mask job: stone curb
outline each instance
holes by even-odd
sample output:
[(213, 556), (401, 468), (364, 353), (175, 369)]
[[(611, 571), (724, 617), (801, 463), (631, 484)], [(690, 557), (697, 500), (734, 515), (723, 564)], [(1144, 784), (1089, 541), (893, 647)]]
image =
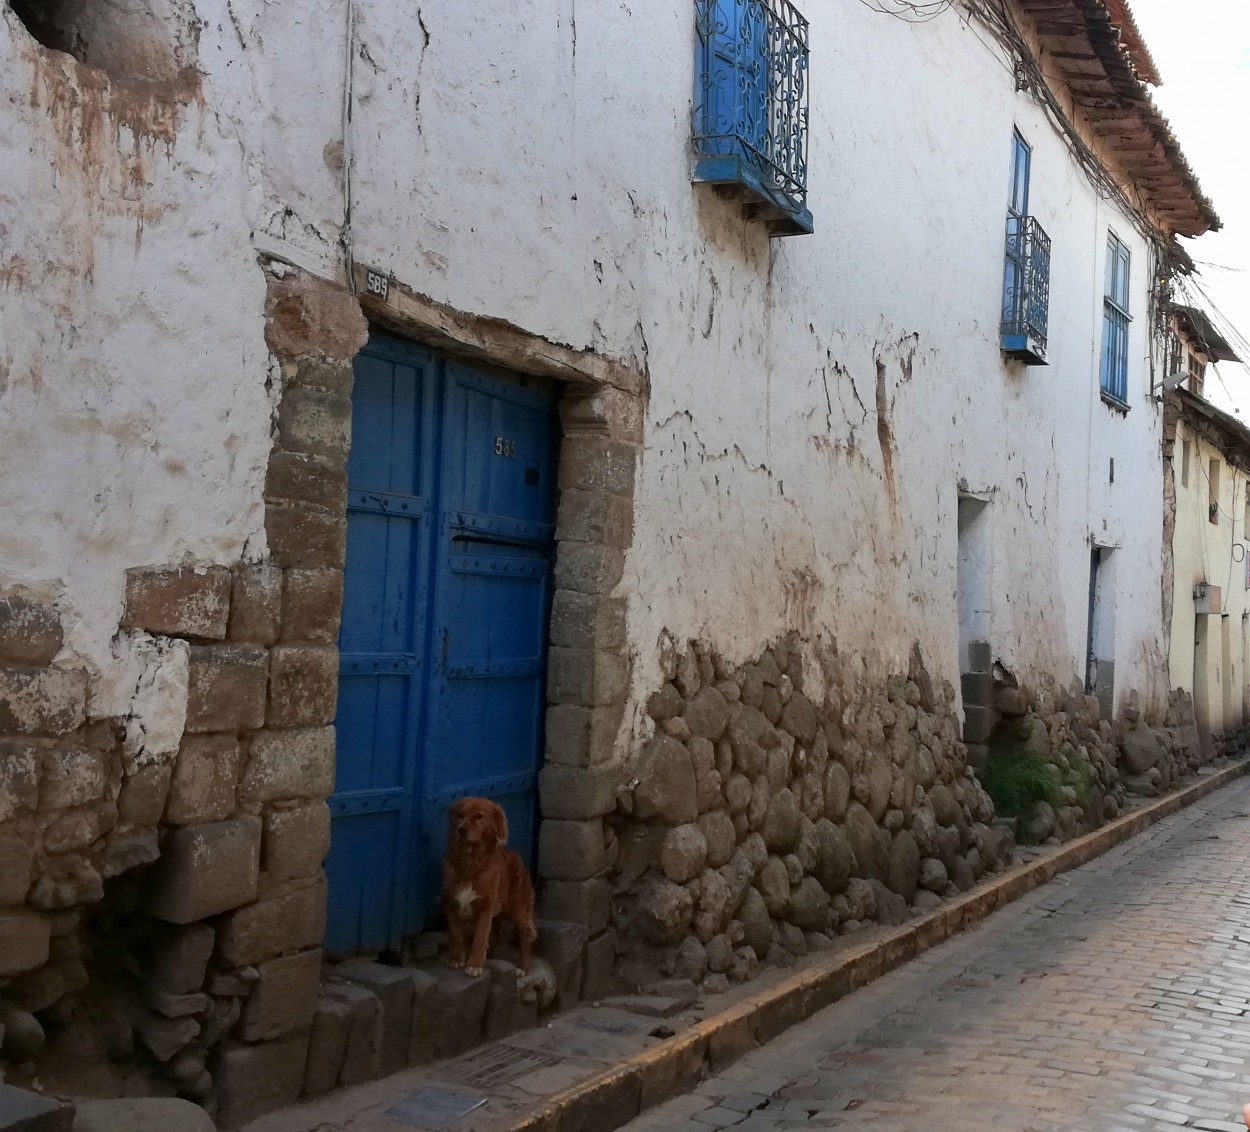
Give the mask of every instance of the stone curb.
[(1014, 901), (1058, 875), (1085, 864), (1156, 823), (1250, 773), (1250, 759), (1219, 770), (1197, 782), (1149, 804), (1059, 848), (1052, 853), (1009, 870), (983, 886), (875, 940), (822, 958), (783, 982), (756, 993), (670, 1039), (626, 1059), (619, 1064), (550, 1098), (540, 1109), (510, 1126), (510, 1132), (612, 1132), (648, 1109), (695, 1086), (705, 1072), (719, 1073), (736, 1059), (854, 991), (988, 916), (996, 908)]

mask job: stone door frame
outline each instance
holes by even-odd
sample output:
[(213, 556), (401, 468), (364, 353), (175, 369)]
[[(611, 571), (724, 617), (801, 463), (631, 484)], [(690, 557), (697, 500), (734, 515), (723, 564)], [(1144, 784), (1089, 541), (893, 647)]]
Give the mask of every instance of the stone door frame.
[(539, 777), (539, 915), (585, 926), (594, 951), (615, 951), (610, 936), (609, 857), (603, 818), (614, 809), (619, 776), (614, 770), (630, 680), (625, 627), (626, 599), (617, 593), (633, 531), (635, 477), (649, 383), (646, 373), (599, 354), (552, 342), (504, 320), (459, 312), (391, 278), (379, 290), (377, 273), (358, 265), (355, 269), (355, 292), (367, 320), (379, 329), (462, 358), (561, 382), (556, 556), (549, 633), (544, 752)]

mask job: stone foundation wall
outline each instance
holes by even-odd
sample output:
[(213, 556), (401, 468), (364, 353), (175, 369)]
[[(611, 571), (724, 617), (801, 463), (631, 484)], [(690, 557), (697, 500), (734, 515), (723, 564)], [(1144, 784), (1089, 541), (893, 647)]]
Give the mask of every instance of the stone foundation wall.
[[(666, 682), (647, 702), (655, 730), (609, 820), (612, 864), (609, 876), (624, 984), (638, 987), (671, 976), (690, 978), (712, 992), (751, 978), (762, 964), (786, 965), (872, 923), (898, 924), (1011, 863), (1016, 841), (1055, 843), (1080, 835), (1121, 814), (1130, 795), (1151, 795), (1169, 788), (1201, 764), (1191, 710), (1175, 701), (1167, 719), (1152, 728), (1131, 705), (1114, 724), (1102, 719), (1096, 697), (1022, 690), (1007, 678), (996, 679), (983, 722), (987, 743), (969, 747), (962, 740), (954, 688), (930, 681), (917, 647), (908, 670), (873, 688), (858, 660), (791, 639), (778, 642), (748, 665), (728, 666), (709, 644), (697, 642), (667, 658)], [(999, 816), (977, 773), (1001, 746), (1040, 760), (1053, 780), (1052, 798), (1009, 820)], [(806, 694), (805, 672), (822, 692)]]
[[(778, 642), (750, 664), (732, 667), (701, 641), (671, 658), (669, 679), (647, 704), (657, 732), (641, 754), (634, 781), (610, 821), (619, 846), (612, 882), (626, 980), (641, 984), (667, 974), (689, 977), (713, 992), (752, 977), (761, 962), (785, 963), (872, 923), (899, 923), (914, 909), (932, 908), (947, 893), (969, 889), (981, 875), (1010, 861), (1013, 840), (994, 823), (993, 805), (970, 771), (950, 685), (934, 688), (917, 654), (910, 671), (870, 690), (859, 662), (829, 650), (814, 657), (795, 640)], [(818, 664), (824, 693), (816, 700), (805, 693), (804, 672)]]
[(0, 1067), (10, 1081), (103, 1095), (137, 1091), (188, 1097), (229, 1116), (236, 1099), (267, 1088), (270, 1103), (297, 1097), (320, 986), (326, 888), (321, 863), (329, 844), (338, 658), (335, 644), (341, 611), (352, 356), (363, 340), (365, 322), (351, 295), (281, 269), (270, 276), (267, 335), (280, 395), (265, 493), (266, 556), (238, 563), (137, 564), (127, 575), (116, 639), (122, 654), (152, 657), (133, 699), (160, 708), (123, 717), (94, 718), (95, 691), (121, 677), (57, 664), (64, 638), (56, 609), (16, 593), (0, 596)]

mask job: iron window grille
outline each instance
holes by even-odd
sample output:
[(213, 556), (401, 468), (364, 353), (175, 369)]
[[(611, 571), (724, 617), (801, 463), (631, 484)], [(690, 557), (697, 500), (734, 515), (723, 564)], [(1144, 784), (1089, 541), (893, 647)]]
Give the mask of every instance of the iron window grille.
[(1130, 254), (1127, 247), (1113, 234), (1108, 234), (1105, 272), (1104, 315), (1100, 375), (1100, 390), (1106, 398), (1121, 406), (1127, 406), (1127, 381), (1130, 313), (1129, 305)]
[(1001, 338), (1002, 349), (1005, 353), (1030, 365), (1046, 365), (1051, 247), (1051, 239), (1035, 218), (1009, 211), (1007, 221)]
[(809, 24), (789, 0), (695, 0), (697, 44), (693, 131), (694, 165), (692, 181), (713, 184), (725, 195), (742, 202), (748, 214), (760, 218), (774, 235), (807, 234), (814, 229), (807, 203), (808, 84)]

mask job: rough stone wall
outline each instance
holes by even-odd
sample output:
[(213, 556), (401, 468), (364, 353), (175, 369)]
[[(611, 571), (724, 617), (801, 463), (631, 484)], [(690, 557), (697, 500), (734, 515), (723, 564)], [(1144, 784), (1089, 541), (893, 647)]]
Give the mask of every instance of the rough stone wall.
[[(857, 932), (870, 922), (900, 923), (912, 908), (933, 907), (945, 893), (968, 889), (984, 873), (1011, 860), (1012, 837), (993, 823), (993, 805), (969, 769), (949, 683), (934, 689), (918, 658), (909, 674), (892, 677), (883, 688), (868, 687), (861, 661), (827, 648), (814, 653), (793, 639), (779, 641), (750, 664), (732, 667), (702, 641), (666, 657), (666, 681), (647, 704), (657, 732), (641, 753), (631, 790), (622, 793), (612, 823), (620, 846), (612, 878), (627, 979), (641, 984), (657, 973), (691, 977), (711, 992), (751, 977), (761, 961), (780, 962), (829, 946), (833, 936)], [(808, 698), (805, 670), (823, 684), (823, 696)]]
[[(994, 692), (989, 742), (970, 747), (961, 740), (953, 687), (933, 685), (916, 648), (909, 669), (874, 687), (861, 659), (792, 638), (780, 640), (747, 665), (730, 666), (704, 641), (665, 653), (665, 682), (646, 705), (655, 728), (608, 823), (614, 839), (610, 877), (624, 982), (639, 986), (667, 976), (688, 977), (714, 993), (753, 976), (761, 963), (786, 965), (874, 922), (891, 925), (929, 909), (1011, 862), (1016, 841), (1056, 845), (1122, 814), (1128, 795), (1152, 796), (1174, 785), (1201, 764), (1191, 708), (1176, 700), (1163, 723), (1152, 728), (1130, 702), (1116, 723), (1101, 719), (1095, 697), (1025, 690), (1000, 677)], [(1010, 820), (1000, 817), (977, 772), (999, 743), (1041, 761), (1053, 781), (1055, 804), (1043, 801)]]
[(15, 592), (0, 600), (0, 1065), (11, 1079), (106, 1093), (120, 1091), (126, 1080), (223, 1108), (227, 1121), (262, 1095), (267, 1104), (298, 1096), (320, 979), (325, 892), (321, 863), (330, 841), (326, 797), (333, 790), (337, 652), (345, 542), (345, 462), (350, 435), (351, 357), (364, 339), (365, 321), (351, 296), (308, 277), (277, 270), (270, 275), (267, 337), (280, 398), (265, 494), (269, 554), (256, 562), (138, 565), (127, 573), (117, 641), (122, 654), (152, 656), (134, 699), (162, 701), (163, 710), (97, 718), (95, 689), (117, 673), (57, 664), (64, 634), (55, 609)]

